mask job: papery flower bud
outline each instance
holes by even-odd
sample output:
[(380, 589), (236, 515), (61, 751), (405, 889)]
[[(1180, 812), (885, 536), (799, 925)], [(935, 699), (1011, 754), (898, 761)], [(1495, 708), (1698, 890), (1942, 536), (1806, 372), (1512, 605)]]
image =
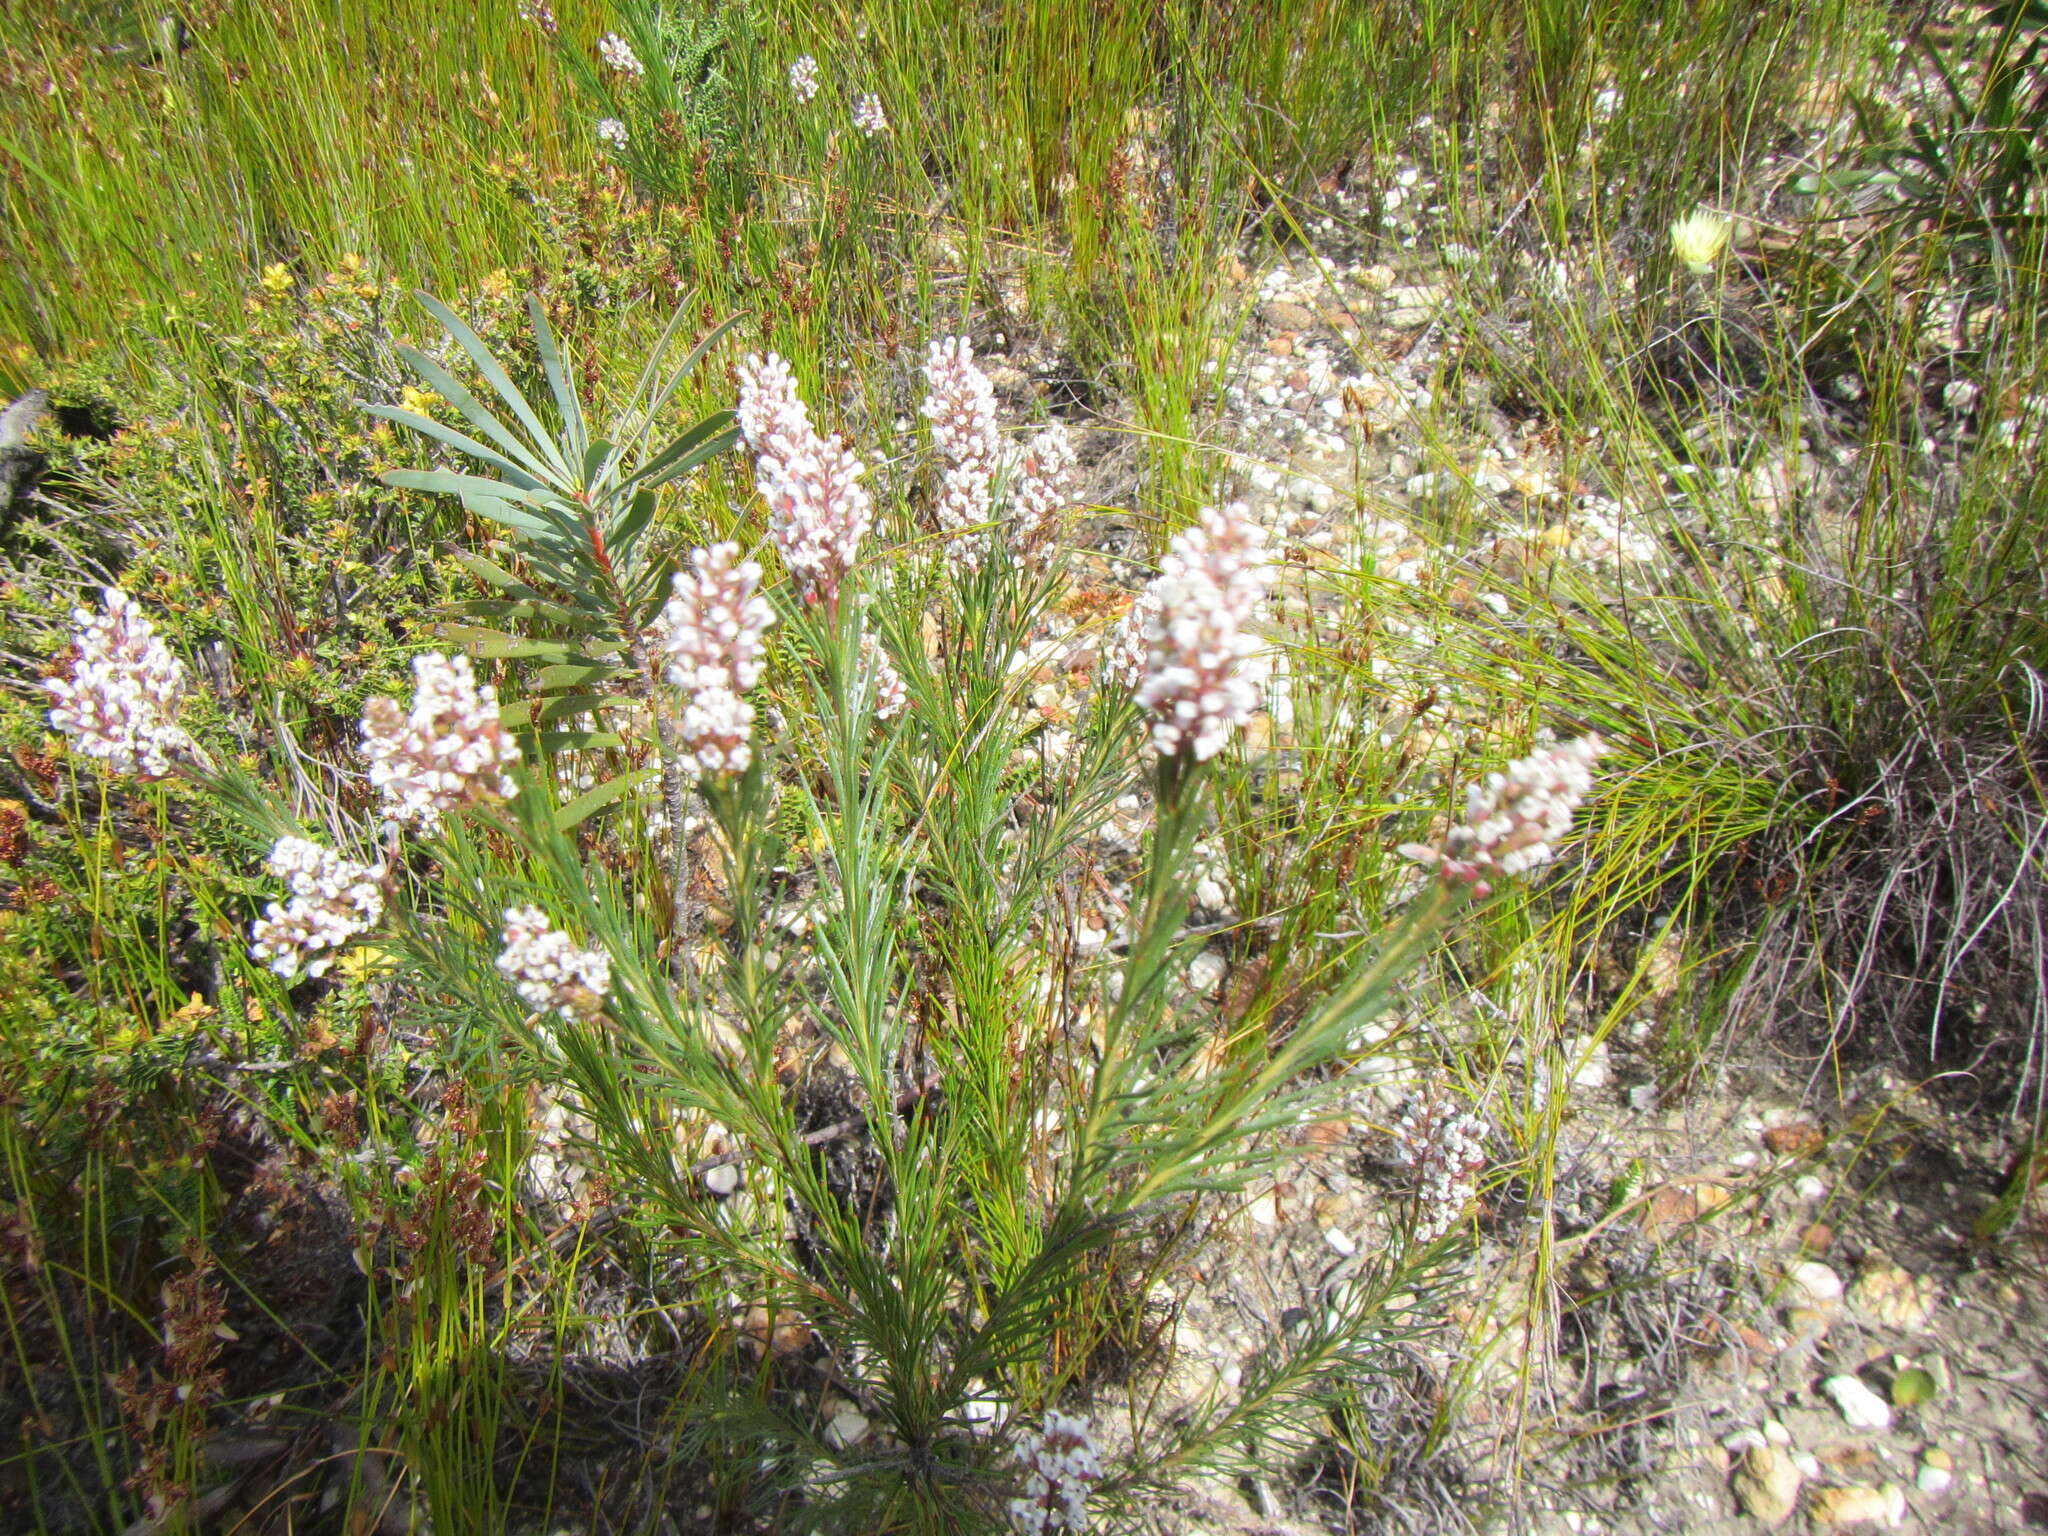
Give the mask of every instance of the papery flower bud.
[(251, 956), (282, 977), (320, 976), (331, 966), (335, 952), (359, 934), (374, 926), (382, 914), (385, 864), (363, 865), (350, 862), (326, 847), (302, 837), (288, 836), (278, 839), (267, 861), (269, 871), (286, 882), (289, 901), (268, 903), (265, 916), (251, 925)]
[(754, 711), (739, 696), (759, 680), (765, 631), (775, 621), (772, 608), (758, 593), (763, 571), (756, 562), (740, 560), (738, 544), (726, 542), (693, 552), (694, 572), (674, 577), (674, 595), (664, 609), (659, 623), (666, 679), (684, 692), (679, 734), (695, 768), (703, 772), (741, 772), (752, 762), (748, 739)]
[(494, 688), (476, 684), (469, 657), (430, 653), (414, 658), (416, 693), (409, 713), (388, 697), (369, 700), (363, 719), (363, 755), (368, 761), (370, 782), (380, 791), (384, 816), (431, 833), (445, 812), (479, 801), (512, 798), (517, 788), (506, 771), (521, 758), (517, 744), (500, 723)]
[(111, 586), (103, 591), (104, 608), (98, 615), (83, 607), (74, 610), (73, 659), (65, 672), (42, 685), (57, 701), (49, 714), (50, 723), (67, 737), (75, 750), (116, 772), (152, 778), (169, 774), (173, 756), (191, 749), (190, 737), (175, 722), (186, 691), (185, 668), (156, 634), (152, 625), (124, 592)]
[(1468, 788), (1466, 820), (1450, 829), (1437, 844), (1400, 844), (1398, 853), (1435, 869), (1446, 882), (1468, 885), (1480, 899), (1491, 894), (1494, 880), (1524, 872), (1555, 858), (1554, 843), (1569, 832), (1573, 813), (1592, 789), (1591, 766), (1607, 749), (1598, 735), (1587, 735), (1558, 747), (1540, 750)]
[(1227, 741), (1230, 730), (1245, 723), (1259, 702), (1258, 689), (1241, 674), (1241, 663), (1259, 650), (1259, 641), (1247, 630), (1270, 576), (1262, 556), (1263, 537), (1241, 502), (1221, 510), (1204, 509), (1199, 522), (1174, 537), (1157, 576), (1126, 621), (1142, 627), (1146, 657), (1136, 701), (1154, 715), (1153, 746), (1162, 757), (1186, 751), (1199, 763), (1215, 755)]
[(611, 980), (609, 956), (602, 950), (578, 949), (566, 934), (553, 929), (548, 916), (536, 906), (506, 909), (503, 930), (504, 947), (495, 967), (514, 984), (518, 997), (537, 1013), (554, 1013), (569, 1020), (594, 1018), (603, 1011)]

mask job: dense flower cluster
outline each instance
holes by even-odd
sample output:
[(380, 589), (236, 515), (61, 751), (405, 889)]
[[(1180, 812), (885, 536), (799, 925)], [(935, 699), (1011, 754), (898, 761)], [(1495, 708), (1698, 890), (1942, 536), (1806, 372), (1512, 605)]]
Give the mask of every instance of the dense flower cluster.
[(879, 96), (873, 93), (863, 93), (856, 101), (852, 114), (852, 125), (865, 136), (872, 138), (887, 131), (889, 124)]
[(1395, 1163), (1417, 1172), (1416, 1240), (1425, 1243), (1436, 1241), (1456, 1223), (1477, 1193), (1477, 1177), (1486, 1165), (1486, 1123), (1474, 1114), (1455, 1110), (1433, 1097), (1410, 1103), (1393, 1129)]
[(1247, 629), (1270, 578), (1263, 556), (1263, 535), (1240, 502), (1221, 510), (1203, 509), (1199, 522), (1174, 537), (1157, 576), (1126, 621), (1142, 635), (1146, 655), (1136, 700), (1154, 716), (1152, 743), (1162, 757), (1187, 751), (1198, 763), (1215, 755), (1224, 745), (1231, 729), (1244, 723), (1258, 703), (1258, 690), (1240, 671), (1240, 663), (1257, 651), (1258, 641)]
[(522, 21), (539, 27), (542, 31), (551, 36), (559, 30), (557, 20), (547, 0), (518, 0), (517, 13)]
[(907, 690), (903, 679), (886, 651), (871, 633), (862, 632), (860, 652), (862, 670), (872, 691), (874, 715), (879, 721), (893, 720), (902, 714), (907, 704)]
[(1000, 453), (995, 396), (991, 381), (975, 363), (968, 338), (954, 336), (931, 342), (923, 369), (929, 390), (919, 410), (930, 424), (933, 443), (945, 462), (935, 509), (939, 529), (957, 535), (947, 543), (948, 560), (966, 569), (978, 568), (986, 551), (989, 536), (981, 528), (989, 519), (991, 496)]
[(365, 866), (344, 859), (333, 851), (303, 837), (288, 836), (278, 839), (266, 864), (271, 873), (285, 881), (290, 895), (287, 903), (269, 902), (264, 917), (251, 924), (251, 956), (288, 980), (302, 973), (318, 977), (330, 967), (336, 950), (376, 924), (383, 911), (384, 864)]
[(742, 367), (738, 416), (749, 445), (757, 455), (757, 483), (770, 511), (769, 531), (791, 576), (808, 602), (829, 604), (855, 561), (860, 543), (872, 522), (872, 503), (859, 481), (864, 471), (859, 459), (836, 436), (822, 439), (812, 426), (786, 362), (774, 353), (748, 357)]
[(543, 910), (530, 906), (508, 909), (504, 914), (504, 949), (496, 961), (497, 969), (513, 983), (520, 998), (538, 1013), (553, 1012), (568, 1020), (593, 1018), (602, 1012), (610, 984), (610, 960), (605, 951), (578, 949), (564, 933), (555, 930)]
[(1607, 748), (1598, 735), (1588, 735), (1557, 747), (1540, 750), (1469, 787), (1465, 823), (1452, 827), (1436, 845), (1402, 844), (1399, 853), (1435, 869), (1446, 881), (1465, 884), (1480, 898), (1491, 894), (1493, 881), (1525, 872), (1554, 858), (1554, 842), (1569, 831), (1573, 813), (1592, 789), (1591, 766)]
[(1087, 1417), (1048, 1410), (1041, 1433), (1025, 1432), (1017, 1447), (1024, 1472), (1023, 1495), (1009, 1501), (1009, 1513), (1016, 1528), (1033, 1536), (1056, 1531), (1084, 1531), (1087, 1527), (1086, 1501), (1089, 1485), (1104, 1475)]
[(445, 812), (479, 800), (511, 798), (517, 788), (505, 771), (520, 759), (519, 747), (500, 723), (494, 689), (476, 684), (469, 658), (428, 653), (414, 659), (416, 693), (409, 714), (388, 697), (370, 699), (363, 718), (363, 756), (368, 760), (370, 781), (380, 791), (384, 816), (432, 832)]
[(119, 772), (157, 778), (170, 772), (170, 757), (190, 747), (190, 739), (175, 721), (185, 690), (185, 670), (124, 591), (111, 587), (104, 590), (104, 610), (97, 615), (85, 608), (74, 609), (73, 661), (65, 673), (43, 684), (57, 702), (48, 715), (52, 724), (68, 738), (76, 750)]
[(795, 60), (790, 67), (788, 75), (790, 89), (799, 103), (808, 103), (815, 97), (820, 87), (820, 76), (818, 64), (813, 56), (806, 54)]
[(596, 128), (596, 134), (601, 143), (616, 149), (625, 147), (629, 137), (627, 128), (621, 120), (614, 118), (604, 118), (599, 121)]
[(1057, 543), (1060, 533), (1060, 516), (1071, 504), (1070, 483), (1077, 460), (1071, 437), (1063, 427), (1054, 424), (1037, 434), (1014, 459), (1008, 480), (1007, 499), (1015, 549), (1024, 560), (1042, 563)]
[(752, 760), (748, 740), (754, 710), (740, 696), (759, 679), (765, 630), (775, 621), (772, 609), (758, 594), (763, 571), (757, 562), (740, 560), (739, 545), (727, 541), (694, 552), (694, 573), (675, 575), (674, 593), (662, 612), (660, 624), (666, 679), (684, 692), (680, 736), (695, 768), (701, 772), (743, 772)]
[(608, 33), (599, 41), (598, 50), (604, 63), (618, 73), (633, 77), (643, 76), (646, 68), (626, 39), (615, 33)]

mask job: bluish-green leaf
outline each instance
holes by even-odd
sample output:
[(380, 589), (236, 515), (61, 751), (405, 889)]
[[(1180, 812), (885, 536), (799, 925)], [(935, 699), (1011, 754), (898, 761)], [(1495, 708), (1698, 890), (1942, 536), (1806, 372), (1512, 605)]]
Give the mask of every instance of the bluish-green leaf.
[(630, 790), (654, 776), (657, 770), (649, 767), (630, 771), (596, 786), (559, 807), (555, 814), (555, 824), (558, 831), (570, 830), (596, 812), (619, 800)]
[(563, 422), (569, 452), (572, 457), (583, 457), (587, 444), (587, 430), (573, 375), (565, 362), (551, 326), (537, 297), (529, 293), (527, 304), (533, 332), (544, 370)]
[(466, 352), (494, 391), (530, 434), (535, 448), (564, 479), (570, 474), (570, 468), (548, 428), (494, 356), (472, 329), (443, 302), (422, 291), (415, 296)]

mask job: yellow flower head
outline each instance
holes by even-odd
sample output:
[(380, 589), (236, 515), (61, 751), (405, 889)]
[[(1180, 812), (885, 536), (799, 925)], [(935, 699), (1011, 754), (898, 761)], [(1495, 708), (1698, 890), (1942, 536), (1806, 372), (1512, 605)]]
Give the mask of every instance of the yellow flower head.
[(430, 415), (438, 397), (427, 391), (409, 385), (402, 388), (400, 405), (406, 410), (421, 415)]
[(293, 280), (292, 275), (286, 264), (281, 262), (268, 265), (263, 270), (260, 281), (263, 288), (272, 294), (282, 294), (291, 288)]
[(1670, 227), (1674, 254), (1694, 274), (1704, 274), (1710, 271), (1727, 246), (1733, 228), (1731, 220), (1702, 206), (1685, 217), (1674, 221)]

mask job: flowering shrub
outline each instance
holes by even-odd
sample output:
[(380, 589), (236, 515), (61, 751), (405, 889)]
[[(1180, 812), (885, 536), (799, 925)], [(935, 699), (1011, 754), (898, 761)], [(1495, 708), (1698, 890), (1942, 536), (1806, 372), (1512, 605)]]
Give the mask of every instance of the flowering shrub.
[[(940, 467), (933, 516), (956, 536), (941, 562), (871, 540), (879, 515), (854, 451), (816, 426), (787, 361), (769, 352), (742, 364), (737, 407), (634, 454), (671, 391), (656, 367), (620, 422), (594, 433), (543, 313), (533, 306), (534, 340), (562, 427), (557, 440), (473, 330), (425, 299), (499, 400), (501, 417), (422, 351), (402, 354), (469, 430), (446, 425), (427, 398), (374, 410), (494, 473), (393, 469), (392, 485), (451, 496), (504, 532), (507, 564), (465, 551), (462, 564), (497, 595), (471, 604), (466, 640), (536, 670), (506, 703), (467, 655), (419, 655), (412, 701), (370, 700), (359, 751), (388, 843), (383, 862), (360, 865), (294, 831), (274, 840), (267, 867), (288, 891), (249, 926), (250, 957), (286, 982), (321, 977), (366, 933), (440, 1011), (449, 1059), (495, 1059), (581, 1125), (618, 1195), (744, 1308), (734, 1320), (706, 1299), (707, 1371), (754, 1380), (753, 1357), (817, 1337), (862, 1413), (819, 1441), (803, 1389), (777, 1386), (769, 1430), (797, 1468), (837, 1460), (835, 1478), (804, 1477), (816, 1508), (980, 1508), (1031, 1532), (1085, 1530), (1091, 1506), (1169, 1482), (1188, 1458), (1249, 1439), (1307, 1410), (1322, 1376), (1385, 1344), (1385, 1300), (1419, 1284), (1398, 1253), (1349, 1285), (1315, 1326), (1273, 1344), (1237, 1395), (1222, 1394), (1109, 1462), (1087, 1419), (1059, 1409), (1079, 1367), (1050, 1363), (1047, 1322), (1139, 1244), (1170, 1241), (1209, 1196), (1243, 1190), (1282, 1134), (1317, 1116), (1355, 1033), (1461, 903), (1549, 858), (1590, 782), (1595, 740), (1537, 753), (1473, 790), (1467, 822), (1412, 855), (1438, 870), (1375, 955), (1230, 1072), (1216, 1072), (1174, 1003), (1192, 905), (1210, 881), (1193, 853), (1214, 812), (1217, 767), (1259, 702), (1243, 670), (1273, 568), (1242, 506), (1209, 509), (1174, 538), (1125, 629), (1136, 676), (1097, 689), (1061, 804), (1015, 770), (1039, 725), (1010, 676), (1064, 582), (1058, 528), (1073, 451), (1056, 428), (1006, 449), (989, 384), (958, 337), (930, 349), (925, 410)], [(160, 761), (255, 826), (289, 820), (276, 795), (198, 757), (172, 756), (181, 670), (138, 612), (109, 600), (109, 615), (80, 614), (79, 657), (51, 717), (83, 744), (112, 740), (114, 711), (89, 704), (113, 657), (149, 680), (122, 697), (133, 744), (100, 755), (146, 773)], [(1150, 792), (1127, 924), (1099, 965), (1055, 974), (1060, 861), (1136, 788)], [(676, 555), (657, 534), (653, 492), (744, 436), (760, 497), (731, 520), (765, 527), (758, 559), (728, 538)], [(1395, 1140), (1419, 1178), (1417, 1238), (1448, 1232), (1471, 1197), (1484, 1152), (1480, 1123), (1426, 1106), (1404, 1118)], [(449, 1255), (489, 1252), (481, 1162), (448, 1162)], [(632, 737), (654, 761), (596, 784), (563, 773)], [(990, 1440), (989, 1385), (1043, 1419)], [(833, 1074), (843, 1108), (823, 1126), (803, 1113), (804, 1086)], [(779, 728), (756, 735), (753, 695), (771, 690)], [(583, 714), (613, 717), (616, 732), (551, 729)], [(794, 870), (815, 893), (788, 900)]]

